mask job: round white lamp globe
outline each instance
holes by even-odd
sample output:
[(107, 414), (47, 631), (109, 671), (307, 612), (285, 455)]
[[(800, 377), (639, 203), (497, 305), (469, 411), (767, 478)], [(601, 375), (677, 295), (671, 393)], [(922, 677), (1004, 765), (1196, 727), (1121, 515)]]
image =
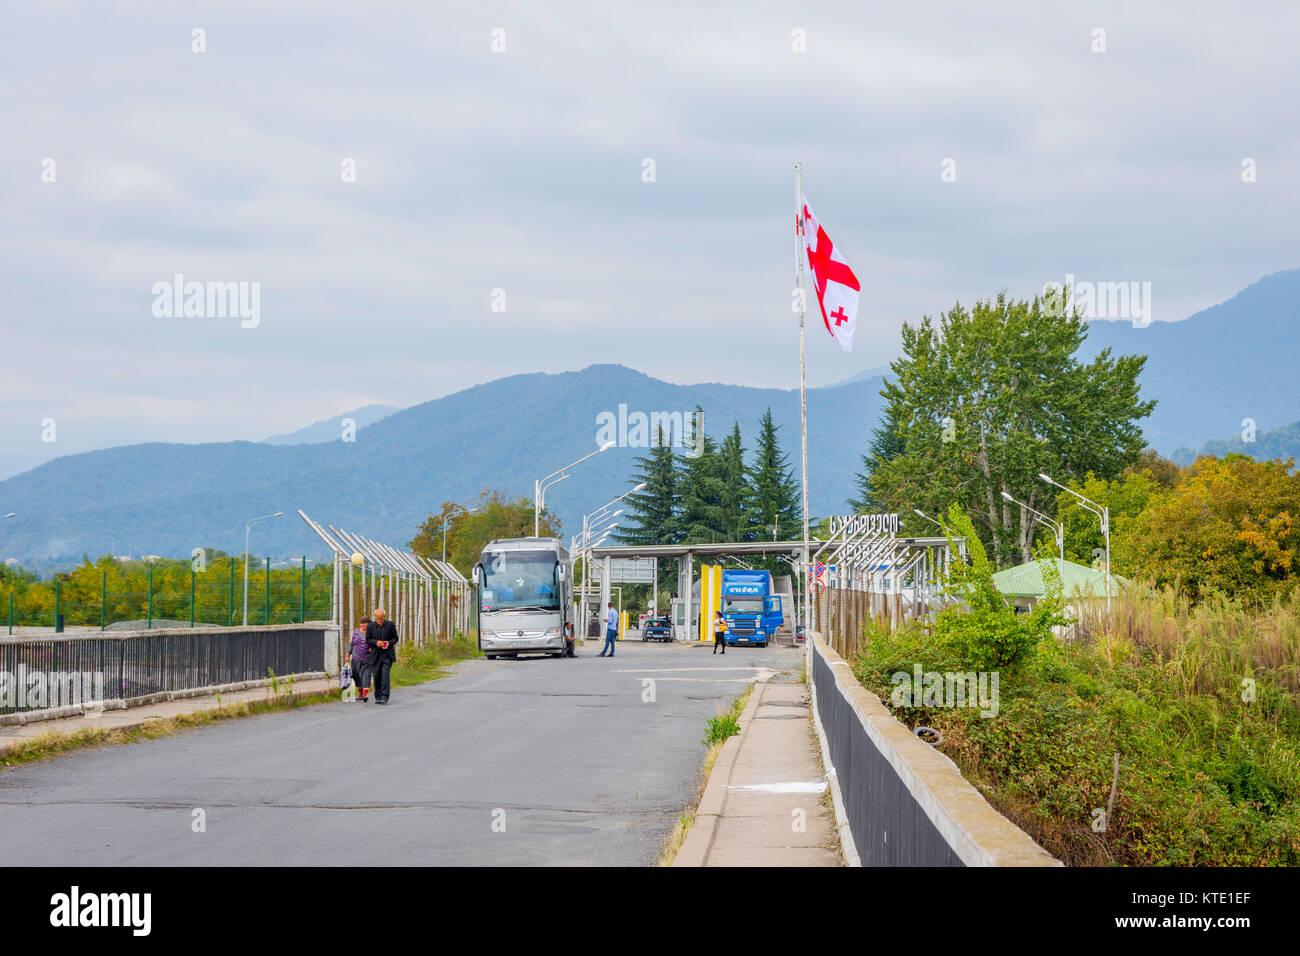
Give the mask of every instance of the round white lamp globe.
[(363, 565), (365, 560), (363, 554), (359, 552), (353, 552), (350, 558), (351, 562), (354, 566), (359, 567)]

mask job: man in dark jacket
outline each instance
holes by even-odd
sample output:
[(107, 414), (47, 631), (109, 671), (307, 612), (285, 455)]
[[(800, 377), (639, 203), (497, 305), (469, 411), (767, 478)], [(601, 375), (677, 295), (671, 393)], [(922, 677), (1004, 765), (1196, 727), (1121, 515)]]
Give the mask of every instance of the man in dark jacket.
[(379, 608), (374, 611), (374, 620), (367, 626), (366, 643), (371, 649), (369, 667), (374, 680), (375, 700), (376, 704), (387, 704), (390, 693), (390, 672), (392, 665), (396, 660), (397, 629), (393, 623), (387, 619), (385, 609)]

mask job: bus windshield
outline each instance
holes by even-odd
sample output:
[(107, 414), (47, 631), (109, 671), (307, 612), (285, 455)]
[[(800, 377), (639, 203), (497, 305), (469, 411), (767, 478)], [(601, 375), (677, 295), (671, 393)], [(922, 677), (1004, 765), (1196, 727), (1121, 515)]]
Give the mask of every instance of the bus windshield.
[(557, 611), (560, 607), (560, 600), (557, 573), (558, 566), (555, 553), (550, 551), (484, 551), (482, 558), (483, 588), (481, 598), (482, 610), (487, 611), (530, 609)]

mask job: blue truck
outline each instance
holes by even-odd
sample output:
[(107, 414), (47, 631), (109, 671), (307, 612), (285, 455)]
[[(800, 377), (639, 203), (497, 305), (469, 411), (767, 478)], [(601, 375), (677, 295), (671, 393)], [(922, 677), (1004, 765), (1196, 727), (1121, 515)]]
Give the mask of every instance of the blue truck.
[(774, 591), (772, 577), (768, 571), (722, 569), (722, 612), (727, 623), (726, 640), (728, 644), (747, 643), (765, 647), (783, 624), (782, 597)]

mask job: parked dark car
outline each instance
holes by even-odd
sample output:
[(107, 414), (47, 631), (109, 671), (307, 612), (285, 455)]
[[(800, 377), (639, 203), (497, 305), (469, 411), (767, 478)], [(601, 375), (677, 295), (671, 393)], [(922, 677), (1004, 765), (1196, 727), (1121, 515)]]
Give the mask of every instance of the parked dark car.
[(672, 626), (670, 619), (666, 616), (660, 617), (647, 618), (643, 629), (642, 636), (644, 641), (656, 640), (668, 642), (673, 642)]

